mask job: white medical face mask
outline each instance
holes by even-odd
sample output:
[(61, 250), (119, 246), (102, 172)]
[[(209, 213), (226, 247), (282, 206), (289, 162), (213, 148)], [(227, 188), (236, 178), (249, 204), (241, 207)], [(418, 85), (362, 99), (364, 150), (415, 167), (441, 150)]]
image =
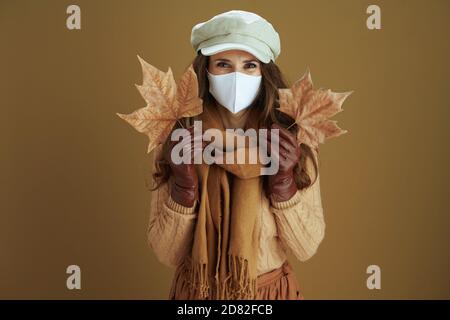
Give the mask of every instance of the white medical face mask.
[(209, 91), (219, 103), (233, 113), (236, 113), (246, 108), (251, 104), (258, 94), (260, 87), (262, 75), (257, 76), (249, 75), (239, 72), (235, 72), (218, 75), (212, 75), (207, 69), (207, 74), (209, 81)]

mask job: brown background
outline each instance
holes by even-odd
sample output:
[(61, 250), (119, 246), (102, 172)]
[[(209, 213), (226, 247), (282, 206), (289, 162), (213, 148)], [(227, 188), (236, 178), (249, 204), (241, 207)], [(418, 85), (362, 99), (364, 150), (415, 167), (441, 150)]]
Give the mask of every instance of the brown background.
[[(291, 258), (307, 299), (450, 298), (449, 169), (449, 61), (450, 1), (261, 1), (8, 1), (0, 0), (0, 103), (1, 107), (0, 262), (0, 298), (166, 299), (173, 271), (158, 262), (146, 241), (149, 205), (149, 194), (145, 185), (150, 156), (146, 154), (147, 139), (116, 116), (115, 112), (128, 113), (145, 105), (134, 85), (143, 79), (136, 54), (165, 71), (171, 65), (177, 79), (195, 56), (189, 42), (192, 25), (228, 10), (238, 9), (253, 11), (268, 19), (281, 35), (282, 51), (277, 63), (291, 82), (300, 77), (309, 66), (315, 86), (340, 91), (355, 90), (336, 119), (349, 133), (322, 146), (320, 164), (326, 235), (316, 255), (304, 264)], [(82, 271), (82, 291), (70, 291), (65, 288), (66, 266), (78, 264)], [(382, 29), (374, 32), (366, 28), (366, 7), (377, 3), (382, 9)], [(73, 2), (81, 7), (82, 30), (69, 31), (66, 27), (66, 8)], [(382, 290), (366, 289), (366, 267), (373, 263), (382, 268)]]

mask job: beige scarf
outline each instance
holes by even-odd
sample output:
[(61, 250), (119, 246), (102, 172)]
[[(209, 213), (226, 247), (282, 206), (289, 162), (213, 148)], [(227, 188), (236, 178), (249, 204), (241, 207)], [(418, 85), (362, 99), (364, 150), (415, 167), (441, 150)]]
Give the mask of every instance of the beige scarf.
[[(260, 176), (261, 164), (208, 164), (195, 165), (199, 176), (199, 192), (200, 196), (199, 211), (195, 228), (191, 256), (187, 258), (183, 265), (185, 278), (191, 291), (190, 295), (196, 299), (254, 299), (256, 292), (256, 283), (257, 273), (256, 269), (260, 227), (259, 222), (259, 215), (261, 211), (262, 180)], [(204, 130), (211, 128), (220, 129), (224, 135), (223, 121), (214, 106), (204, 105), (204, 111), (200, 117)], [(256, 128), (256, 117), (250, 113), (246, 128)]]

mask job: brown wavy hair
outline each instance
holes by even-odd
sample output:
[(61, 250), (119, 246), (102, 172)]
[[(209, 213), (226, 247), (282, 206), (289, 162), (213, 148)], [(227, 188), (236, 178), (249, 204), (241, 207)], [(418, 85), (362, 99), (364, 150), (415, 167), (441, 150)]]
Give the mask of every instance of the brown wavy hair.
[[(298, 129), (292, 118), (278, 110), (279, 104), (278, 88), (289, 88), (289, 85), (279, 68), (272, 60), (268, 63), (260, 63), (261, 72), (262, 76), (261, 89), (258, 95), (252, 103), (250, 107), (260, 110), (258, 122), (260, 128), (269, 128), (274, 122), (285, 128), (290, 127), (290, 131), (295, 133)], [(198, 78), (199, 97), (202, 98), (205, 104), (215, 103), (215, 99), (209, 91), (209, 83), (206, 72), (209, 62), (209, 56), (205, 56), (200, 51), (192, 62), (193, 68)], [(318, 165), (310, 147), (305, 144), (300, 144), (301, 154), (299, 161), (294, 170), (296, 183), (299, 190), (309, 186), (313, 183), (307, 171), (305, 170), (307, 159), (310, 158), (314, 166), (314, 172), (317, 180)], [(169, 140), (163, 146), (161, 158), (155, 160), (155, 171), (153, 174), (153, 179), (156, 184), (151, 190), (157, 189), (161, 184), (169, 179), (170, 175), (170, 167), (166, 160), (162, 156), (167, 149)]]

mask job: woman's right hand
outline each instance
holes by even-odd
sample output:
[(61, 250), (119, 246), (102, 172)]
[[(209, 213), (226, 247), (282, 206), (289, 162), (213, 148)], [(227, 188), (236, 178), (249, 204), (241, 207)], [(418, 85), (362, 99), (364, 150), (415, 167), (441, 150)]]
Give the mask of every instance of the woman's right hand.
[[(202, 149), (198, 150), (194, 148), (195, 140), (201, 139), (202, 135), (194, 138), (194, 134), (193, 133), (194, 127), (187, 129), (190, 135), (190, 139), (183, 138), (179, 141), (171, 141), (165, 155), (166, 160), (169, 164), (171, 169), (171, 173), (173, 180), (171, 187), (171, 197), (177, 203), (186, 207), (192, 207), (198, 198), (198, 178), (194, 163), (194, 153), (203, 151), (204, 144), (203, 142), (200, 143)], [(175, 164), (171, 156), (172, 150), (175, 145), (179, 145), (183, 152), (190, 152), (191, 156), (191, 161), (188, 163)]]

